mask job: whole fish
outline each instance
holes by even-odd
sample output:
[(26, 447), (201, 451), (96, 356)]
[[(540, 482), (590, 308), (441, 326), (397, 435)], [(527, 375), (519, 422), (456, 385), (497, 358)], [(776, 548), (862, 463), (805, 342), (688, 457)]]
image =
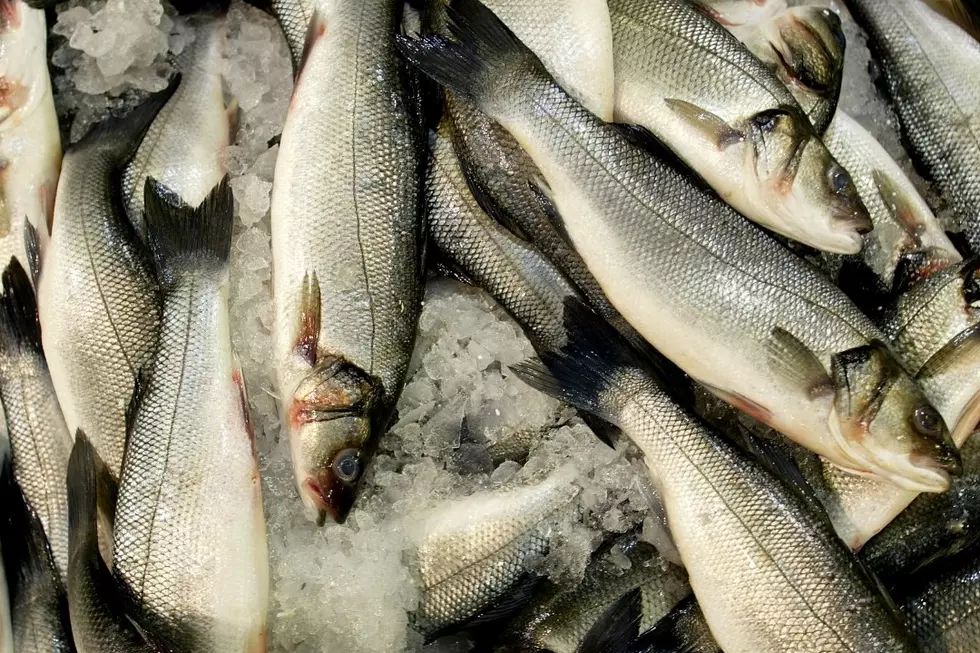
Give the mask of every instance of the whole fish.
[(70, 629), (65, 589), (59, 574), (40, 519), (31, 507), (14, 479), (8, 450), (0, 463), (0, 547), (3, 552), (3, 563), (9, 596), (12, 648), (15, 653), (75, 653)]
[(126, 439), (126, 408), (140, 373), (149, 366), (158, 345), (160, 317), (160, 294), (150, 260), (123, 210), (124, 204), (118, 182), (125, 166), (140, 144), (142, 137), (174, 89), (174, 83), (168, 90), (154, 95), (123, 118), (108, 118), (67, 151), (64, 161), (55, 208), (55, 223), (37, 293), (44, 351), (57, 395), (70, 433), (82, 427), (117, 479), (121, 468)]
[(0, 259), (4, 264), (15, 255), (27, 269), (32, 266), (23, 238), (25, 224), (31, 224), (38, 233), (40, 248), (46, 248), (53, 213), (62, 155), (59, 129), (47, 65), (47, 29), (44, 12), (30, 7), (20, 0), (3, 0), (0, 4), (0, 84), (4, 90), (0, 102), (0, 230)]
[(562, 511), (576, 496), (581, 488), (574, 483), (579, 472), (571, 465), (566, 465), (553, 472), (541, 482), (504, 491), (478, 493), (462, 499), (450, 500), (419, 516), (413, 516), (407, 527), (413, 550), (413, 559), (419, 575), (421, 598), (413, 617), (413, 626), (427, 637), (474, 617), (520, 586), (522, 579), (533, 572), (535, 561), (548, 551)]
[(402, 388), (414, 343), (422, 295), (424, 226), (421, 211), (423, 143), (394, 46), (397, 19), (394, 4), (385, 0), (326, 0), (319, 5), (286, 118), (272, 192), (272, 235), (276, 354), (280, 398), (299, 492), (308, 509), (320, 524), (329, 516), (343, 522), (352, 506), (363, 471), (389, 421)]
[[(616, 127), (602, 123), (559, 89), (528, 50), (504, 26), (489, 33), (499, 41), (491, 44), (477, 38), (462, 20), (456, 27), (480, 45), (479, 57), (436, 36), (423, 42), (401, 41), (407, 57), (436, 78), (468, 96), (518, 138), (542, 172), (560, 216), (560, 223), (616, 308), (654, 346), (685, 371), (731, 403), (847, 469), (887, 477), (909, 489), (940, 492), (949, 486), (949, 473), (959, 465), (945, 424), (882, 343), (884, 336), (825, 278), (743, 219), (694, 181), (634, 144)], [(499, 24), (482, 6), (466, 0), (465, 5), (480, 15), (480, 30)]]
[(691, 0), (692, 4), (700, 10), (727, 28), (744, 27), (748, 29), (754, 29), (781, 11), (786, 8), (786, 0)]
[(835, 160), (820, 141), (806, 115), (777, 76), (730, 33), (682, 0), (610, 0), (616, 72), (616, 121), (641, 125), (660, 139), (704, 179), (727, 202), (752, 221), (785, 236), (829, 252), (851, 254), (861, 250), (861, 235), (871, 230), (871, 221), (846, 170)]
[(901, 168), (871, 134), (845, 112), (838, 110), (822, 139), (835, 158), (849, 171), (874, 223), (874, 229), (865, 239), (863, 259), (888, 289), (895, 285), (896, 270), (900, 268), (900, 283), (908, 285), (962, 259), (930, 209)]
[(980, 636), (980, 556), (975, 551), (964, 555), (937, 568), (930, 568), (905, 585), (896, 598), (906, 616), (909, 626), (918, 639), (922, 653), (975, 653)]
[[(569, 344), (559, 352), (541, 355), (543, 364), (523, 364), (515, 370), (534, 387), (549, 392), (620, 427), (642, 452), (666, 511), (668, 526), (714, 637), (727, 653), (775, 653), (833, 651), (914, 651), (905, 632), (877, 589), (811, 502), (805, 501), (722, 436), (709, 429), (692, 414), (676, 404), (665, 389), (670, 382), (637, 366), (628, 348), (582, 305), (568, 304)], [(772, 624), (793, 623), (793, 628), (772, 628)], [(704, 524), (711, 524), (712, 537), (705, 537)]]
[[(803, 5), (785, 9), (753, 30), (730, 29), (759, 59), (768, 65), (785, 85), (807, 115), (817, 134), (823, 134), (834, 116), (841, 90), (846, 42), (839, 15), (829, 8)], [(828, 145), (831, 153), (853, 177), (855, 173)]]
[(923, 495), (915, 499), (910, 506), (861, 549), (861, 556), (888, 585), (900, 584), (904, 577), (940, 559), (974, 548), (980, 543), (980, 437), (973, 436), (961, 449), (964, 466), (964, 475), (954, 479), (951, 489), (947, 493)]
[(471, 193), (464, 173), (453, 150), (449, 120), (444, 120), (430, 141), (431, 155), (426, 184), (429, 232), (432, 243), (465, 274), (494, 297), (514, 318), (536, 346), (555, 347), (564, 343), (563, 302), (565, 297), (579, 295), (557, 269), (533, 246), (517, 237), (486, 215)]
[(920, 0), (897, 0), (890, 2), (875, 0), (846, 0), (846, 4), (857, 21), (867, 32), (872, 54), (880, 64), (885, 87), (898, 116), (902, 131), (920, 165), (934, 182), (945, 200), (962, 223), (965, 235), (974, 249), (980, 251), (980, 108), (980, 44), (955, 24), (932, 10)]
[(17, 258), (12, 258), (2, 274), (3, 295), (0, 299), (0, 396), (11, 450), (14, 476), (28, 503), (40, 519), (62, 580), (66, 582), (68, 566), (68, 499), (64, 483), (72, 440), (59, 406), (41, 347), (41, 335), (34, 291), (30, 278)]
[(177, 67), (181, 74), (180, 86), (153, 121), (134, 157), (124, 171), (122, 185), (128, 215), (141, 238), (145, 239), (142, 217), (144, 181), (151, 176), (178, 194), (184, 201), (193, 206), (198, 205), (225, 174), (226, 149), (232, 137), (233, 121), (230, 115), (237, 107), (226, 107), (222, 86), (222, 48), (225, 40), (226, 24), (224, 17), (204, 15), (189, 17), (188, 22), (195, 27), (195, 39), (177, 58)]
[(591, 626), (613, 605), (629, 592), (638, 589), (640, 593), (640, 613), (637, 627), (644, 631), (656, 623), (690, 592), (683, 570), (661, 558), (650, 545), (627, 536), (614, 543), (611, 550), (626, 558), (629, 568), (624, 571), (615, 567), (608, 555), (595, 557), (586, 570), (584, 579), (576, 588), (564, 590), (557, 586), (537, 595), (509, 626), (502, 645), (495, 649), (501, 653), (508, 651), (530, 653), (576, 653)]
[(196, 209), (186, 205), (173, 192), (151, 179), (147, 181), (145, 201), (148, 238), (163, 289), (163, 318), (159, 351), (128, 411), (131, 426), (119, 491), (113, 534), (113, 569), (139, 613), (134, 616), (142, 628), (183, 653), (243, 653), (264, 650), (268, 591), (268, 563), (260, 485), (241, 372), (235, 365), (228, 324), (228, 261), (234, 217), (232, 193), (225, 178)]
[(70, 495), (69, 513), (71, 558), (68, 573), (69, 577), (67, 597), (73, 638), (78, 653), (150, 653), (161, 650), (148, 644), (124, 612), (116, 584), (99, 551), (98, 520), (98, 469), (97, 454), (83, 432), (77, 432), (67, 472), (67, 484)]

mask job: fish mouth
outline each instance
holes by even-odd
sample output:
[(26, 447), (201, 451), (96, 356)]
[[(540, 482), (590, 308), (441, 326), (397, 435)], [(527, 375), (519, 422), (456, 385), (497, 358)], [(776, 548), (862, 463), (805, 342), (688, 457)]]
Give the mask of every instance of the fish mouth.
[(941, 463), (936, 463), (934, 458), (919, 454), (910, 454), (905, 464), (889, 466), (892, 470), (883, 470), (889, 480), (903, 489), (920, 493), (941, 493), (946, 491), (951, 487), (951, 474), (956, 474), (958, 465), (945, 466)]
[(307, 509), (313, 516), (317, 526), (323, 526), (329, 516), (337, 524), (344, 523), (353, 505), (355, 492), (354, 488), (335, 477), (331, 469), (326, 469), (313, 476), (307, 476), (302, 482), (299, 489), (303, 502)]

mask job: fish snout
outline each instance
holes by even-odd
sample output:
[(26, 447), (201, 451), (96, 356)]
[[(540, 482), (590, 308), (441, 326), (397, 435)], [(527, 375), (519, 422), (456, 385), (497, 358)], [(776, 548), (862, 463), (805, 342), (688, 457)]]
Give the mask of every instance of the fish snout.
[(317, 474), (316, 477), (308, 476), (300, 486), (300, 493), (304, 504), (312, 514), (317, 525), (321, 526), (325, 523), (328, 516), (336, 523), (344, 523), (352, 507), (355, 496), (355, 487), (343, 482), (334, 475), (332, 469), (326, 469)]

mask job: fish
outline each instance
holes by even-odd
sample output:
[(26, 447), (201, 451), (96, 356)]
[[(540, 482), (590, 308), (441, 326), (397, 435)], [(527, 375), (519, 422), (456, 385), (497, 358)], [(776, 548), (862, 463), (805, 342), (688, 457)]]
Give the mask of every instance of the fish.
[(921, 653), (973, 653), (980, 638), (980, 599), (976, 590), (980, 582), (980, 556), (974, 551), (963, 555), (937, 568), (930, 568), (907, 583), (897, 595), (896, 599), (907, 618), (909, 626), (918, 639)]
[(742, 27), (752, 29), (771, 18), (786, 8), (786, 0), (691, 0), (692, 4), (701, 11), (727, 28)]
[(321, 525), (328, 516), (342, 523), (356, 499), (357, 488), (381, 434), (386, 430), (402, 388), (413, 349), (423, 290), (425, 227), (421, 208), (425, 141), (406, 77), (396, 54), (393, 39), (398, 24), (394, 4), (383, 0), (330, 0), (320, 3), (285, 121), (272, 190), (272, 231), (275, 350), (279, 395), (299, 493), (310, 516)]
[(579, 295), (571, 283), (532, 245), (514, 235), (485, 213), (471, 192), (464, 172), (453, 150), (451, 123), (445, 118), (430, 140), (430, 158), (425, 189), (428, 211), (429, 235), (432, 243), (471, 280), (489, 292), (515, 319), (532, 342), (545, 348), (563, 345), (565, 335), (563, 317), (564, 297)]
[(849, 171), (861, 197), (870, 213), (875, 229), (866, 237), (862, 258), (887, 289), (907, 287), (937, 271), (963, 260), (929, 207), (901, 168), (875, 138), (859, 123), (843, 111), (838, 110), (822, 138), (834, 157)]
[(548, 551), (563, 512), (582, 489), (575, 482), (579, 471), (567, 463), (536, 483), (493, 492), (480, 492), (461, 499), (450, 499), (411, 519), (406, 528), (410, 544), (410, 556), (419, 578), (420, 601), (411, 618), (413, 627), (428, 639), (493, 608), (495, 603), (522, 589), (526, 585), (522, 581), (534, 572), (534, 562)]
[[(846, 41), (839, 15), (827, 7), (813, 6), (798, 6), (785, 9), (753, 30), (730, 30), (762, 61), (771, 67), (808, 116), (816, 134), (823, 135), (835, 114), (841, 90)], [(828, 145), (831, 153), (853, 177), (854, 173)], [(859, 189), (859, 194), (867, 207), (867, 202)]]
[(136, 386), (128, 411), (129, 437), (119, 490), (113, 532), (113, 572), (123, 587), (124, 602), (134, 606), (136, 623), (172, 648), (183, 652), (246, 653), (265, 650), (268, 597), (268, 559), (259, 476), (243, 381), (231, 345), (228, 310), (228, 263), (234, 219), (232, 194), (226, 177), (197, 208), (186, 205), (176, 194), (151, 178), (146, 181), (145, 200), (148, 239), (164, 295), (159, 353)]
[(145, 239), (142, 217), (143, 209), (143, 193), (146, 177), (152, 177), (177, 192), (184, 201), (193, 206), (198, 205), (226, 173), (226, 150), (233, 137), (237, 104), (226, 105), (222, 84), (223, 48), (226, 30), (226, 17), (206, 14), (187, 17), (188, 24), (194, 27), (195, 40), (177, 57), (176, 65), (181, 74), (181, 84), (153, 121), (131, 162), (125, 168), (122, 178), (122, 191), (128, 215), (141, 239)]
[(9, 597), (12, 649), (17, 653), (75, 653), (69, 621), (65, 590), (40, 519), (31, 507), (16, 481), (11, 467), (10, 450), (5, 447), (0, 465), (0, 548), (3, 552), (3, 563)]
[[(540, 359), (511, 367), (530, 386), (562, 399), (619, 427), (640, 450), (665, 509), (669, 528), (713, 636), (727, 653), (855, 650), (866, 651), (913, 651), (908, 636), (877, 588), (830, 527), (813, 500), (805, 499), (671, 397), (671, 379), (653, 368), (638, 363), (625, 343), (590, 311), (572, 300), (566, 304), (569, 344), (557, 352), (541, 354)], [(794, 629), (772, 629), (772, 623), (794, 622)], [(705, 537), (705, 524), (711, 524), (712, 537)]]
[(166, 90), (155, 94), (124, 117), (105, 119), (66, 152), (58, 189), (53, 230), (38, 287), (38, 304), (43, 347), (55, 390), (70, 433), (83, 429), (117, 480), (122, 464), (126, 438), (125, 410), (140, 372), (149, 366), (158, 346), (161, 305), (160, 292), (149, 256), (125, 214), (119, 180), (124, 168), (139, 146), (143, 136), (180, 81), (176, 78)]
[(737, 407), (851, 471), (885, 477), (916, 491), (941, 491), (949, 487), (949, 474), (958, 471), (957, 456), (944, 423), (883, 343), (884, 335), (828, 280), (741, 217), (685, 173), (638, 146), (617, 127), (603, 123), (559, 89), (529, 51), (504, 27), (484, 7), (467, 0), (465, 6), (479, 15), (479, 30), (470, 29), (469, 17), (459, 17), (454, 29), (473, 41), (461, 46), (439, 37), (398, 41), (407, 58), (434, 78), (471, 99), (515, 136), (538, 166), (557, 209), (556, 220), (616, 308), (641, 335), (685, 372)]
[(921, 495), (882, 531), (865, 544), (860, 553), (862, 559), (890, 586), (900, 584), (908, 575), (930, 566), (938, 560), (975, 548), (980, 541), (980, 437), (973, 436), (961, 448), (965, 474), (953, 480), (952, 488), (947, 493)]
[(40, 520), (62, 581), (67, 582), (68, 558), (68, 499), (64, 482), (73, 441), (61, 412), (44, 356), (34, 290), (30, 277), (17, 257), (12, 256), (2, 275), (3, 295), (0, 299), (0, 398), (10, 443), (14, 476), (27, 501)]
[(40, 253), (46, 249), (51, 226), (62, 157), (60, 134), (47, 64), (47, 29), (44, 12), (17, 0), (3, 0), (0, 4), (0, 82), (4, 90), (0, 102), (0, 261), (6, 262), (15, 255), (25, 268), (31, 269), (33, 256), (25, 247), (23, 235), (26, 224), (30, 224), (38, 233)]
[(687, 164), (727, 202), (749, 220), (786, 237), (831, 253), (855, 254), (862, 248), (862, 235), (872, 230), (872, 223), (848, 172), (827, 151), (801, 108), (780, 79), (729, 32), (682, 0), (610, 0), (616, 73), (616, 122), (639, 125), (651, 132)]
[[(501, 644), (494, 648), (499, 653), (511, 652), (538, 653), (576, 653), (591, 627), (607, 610), (630, 592), (638, 589), (640, 602), (637, 627), (644, 630), (654, 625), (691, 591), (683, 570), (663, 559), (650, 544), (636, 540), (635, 535), (618, 538), (604, 555), (594, 556), (580, 584), (570, 590), (554, 586), (536, 596), (510, 624)], [(624, 558), (629, 569), (622, 570), (612, 560), (613, 555)]]
[(78, 653), (154, 653), (163, 649), (150, 645), (127, 615), (113, 577), (101, 556), (98, 532), (98, 483), (100, 462), (93, 447), (83, 432), (79, 431), (76, 435), (67, 470), (67, 483), (70, 498), (69, 513), (71, 558), (68, 572), (67, 599), (74, 643)]
[(980, 44), (954, 23), (936, 13), (920, 0), (897, 0), (893, 2), (881, 2), (877, 0), (846, 0), (845, 4), (859, 25), (866, 31), (872, 55), (880, 67), (883, 85), (897, 114), (902, 133), (918, 165), (935, 186), (964, 228), (964, 235), (975, 253), (980, 249), (980, 139)]

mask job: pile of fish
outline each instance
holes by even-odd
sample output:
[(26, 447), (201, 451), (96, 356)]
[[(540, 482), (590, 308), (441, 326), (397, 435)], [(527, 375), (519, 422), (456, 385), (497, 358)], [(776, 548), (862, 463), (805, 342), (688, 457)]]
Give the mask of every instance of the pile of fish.
[[(421, 644), (449, 637), (482, 650), (565, 653), (976, 653), (980, 644), (980, 438), (972, 437), (980, 415), (980, 9), (973, 1), (847, 0), (841, 8), (771, 0), (254, 0), (280, 22), (294, 64), (294, 86), (276, 160), (271, 206), (276, 396), (300, 502), (319, 527), (357, 514), (361, 487), (410, 373), (427, 278), (446, 274), (481, 288), (519, 323), (538, 356), (510, 367), (525, 383), (572, 406), (596, 437), (640, 461), (652, 485), (650, 512), (663, 518), (657, 550), (636, 531), (599, 543), (580, 583), (544, 579), (542, 564), (583, 487), (576, 464), (566, 462), (525, 481), (450, 499), (393, 521), (420, 598), (407, 617)], [(0, 256), (0, 392), (5, 428), (0, 450), (0, 653), (255, 653), (267, 650), (270, 579), (261, 483), (244, 379), (232, 345), (228, 301), (234, 201), (225, 163), (239, 109), (225, 94), (220, 64), (228, 2), (173, 2), (196, 38), (176, 60), (168, 88), (101, 122), (62, 152), (46, 48), (52, 2), (0, 0)], [(931, 184), (916, 182), (861, 123), (838, 109), (847, 45), (839, 12), (848, 12), (867, 33), (878, 77), (917, 169)], [(524, 432), (487, 453), (492, 462), (527, 459), (531, 437)]]

